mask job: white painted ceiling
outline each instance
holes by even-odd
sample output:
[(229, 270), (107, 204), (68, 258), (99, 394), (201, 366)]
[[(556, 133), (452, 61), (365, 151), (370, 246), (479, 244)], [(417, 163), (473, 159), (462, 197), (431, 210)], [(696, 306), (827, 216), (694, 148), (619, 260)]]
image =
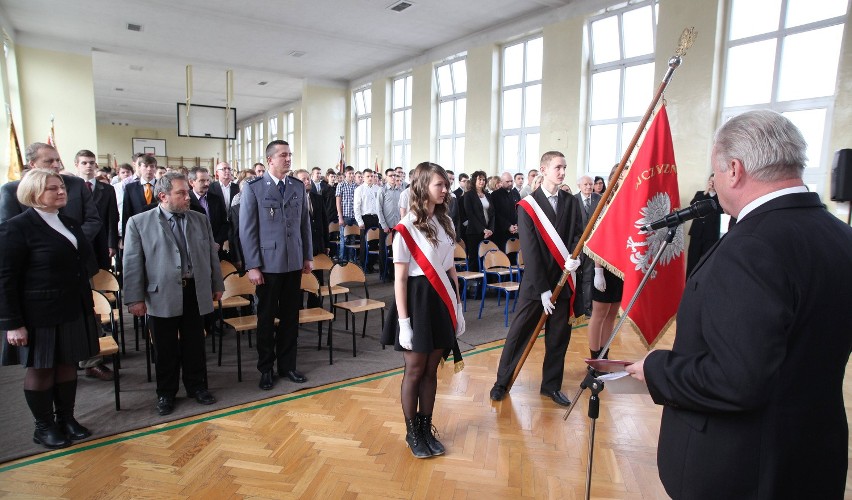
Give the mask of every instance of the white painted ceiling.
[[(92, 55), (97, 120), (102, 123), (118, 122), (145, 127), (175, 127), (177, 102), (183, 102), (186, 95), (186, 65), (193, 65), (193, 104), (225, 105), (225, 70), (234, 70), (234, 102), (240, 120), (299, 100), (305, 81), (346, 86), (371, 74), (426, 54), (438, 47), (447, 47), (496, 27), (511, 25), (524, 26), (524, 20), (541, 19), (572, 3), (613, 3), (602, 0), (410, 0), (413, 6), (400, 14), (388, 9), (392, 0), (0, 0), (0, 10), (14, 30), (12, 37), (16, 43)], [(143, 25), (142, 32), (127, 31), (127, 23)], [(303, 57), (291, 57), (293, 51), (304, 52)]]

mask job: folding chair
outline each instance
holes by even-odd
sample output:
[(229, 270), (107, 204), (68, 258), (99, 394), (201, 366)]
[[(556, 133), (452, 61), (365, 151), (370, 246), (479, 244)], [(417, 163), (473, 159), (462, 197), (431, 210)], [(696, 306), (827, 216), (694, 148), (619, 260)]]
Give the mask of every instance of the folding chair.
[[(378, 244), (380, 239), (380, 229), (377, 227), (371, 227), (365, 232), (366, 246), (366, 253), (364, 256), (363, 269), (367, 269), (369, 266), (369, 259), (371, 255), (375, 256), (378, 264), (381, 254), (380, 249)], [(370, 246), (370, 242), (376, 242), (376, 248), (371, 250)]]
[[(329, 365), (333, 364), (332, 351), (333, 353), (333, 343), (332, 338), (334, 314), (320, 307), (313, 308), (304, 308), (299, 311), (299, 325), (316, 321), (318, 328), (318, 350), (322, 349), (321, 339), (322, 337), (322, 321), (329, 321), (328, 339), (329, 357)], [(313, 274), (301, 274), (301, 288), (303, 292), (319, 296), (320, 286), (316, 278)]]
[[(122, 354), (126, 354), (125, 333), (123, 318), (123, 312), (121, 296), (121, 287), (115, 274), (108, 270), (100, 269), (96, 275), (92, 278), (92, 289), (101, 292), (104, 297), (108, 300), (113, 307), (114, 312), (118, 318), (117, 325), (120, 330), (122, 351)], [(138, 350), (138, 334), (136, 340), (136, 350)], [(112, 333), (115, 337), (115, 332)]]
[[(385, 302), (370, 299), (365, 275), (362, 269), (356, 265), (350, 263), (346, 265), (338, 265), (333, 268), (330, 274), (329, 283), (329, 294), (331, 294), (331, 288), (342, 283), (363, 283), (365, 298), (361, 299), (348, 300), (343, 302), (335, 303), (333, 295), (331, 305), (334, 310), (341, 309), (352, 315), (352, 328), (353, 358), (356, 354), (355, 313), (364, 312), (364, 319), (362, 331), (362, 338), (365, 337), (368, 314), (370, 310), (381, 309), (385, 308)], [(382, 327), (384, 329), (384, 314), (381, 315)]]
[[(224, 334), (224, 310), (250, 306), (252, 302), (241, 296), (237, 295), (213, 302), (213, 306), (214, 312), (218, 312), (218, 316), (216, 324), (214, 327), (220, 337)], [(232, 275), (238, 274), (236, 270), (225, 274), (226, 267), (226, 261), (222, 261), (223, 277), (226, 278)], [(211, 351), (215, 353), (216, 336), (211, 333), (211, 343), (212, 347)]]
[(494, 242), (490, 240), (482, 240), (479, 245), (478, 249), (479, 265), (479, 269), (482, 270), (483, 268), (483, 260), (485, 255), (489, 252), (493, 250), (499, 250), (498, 246)]
[[(519, 283), (512, 280), (514, 273), (508, 258), (502, 251), (496, 250), (492, 250), (486, 254), (483, 260), (484, 286), (482, 291), (479, 315), (479, 319), (481, 319), (487, 289), (491, 288), (496, 290), (498, 299), (497, 303), (498, 307), (500, 303), (500, 294), (505, 292), (506, 300), (504, 311), (505, 320), (504, 323), (508, 328), (508, 307), (511, 294), (515, 292), (515, 306), (517, 301), (517, 293), (519, 289)], [(488, 283), (488, 276), (492, 276), (496, 277), (497, 281), (493, 283)], [(503, 280), (507, 277), (507, 281)]]
[(332, 251), (331, 255), (338, 255), (339, 246), (338, 248), (340, 236), (339, 231), (339, 225), (336, 221), (329, 224), (328, 229), (328, 241), (330, 246), (330, 250)]
[(461, 281), (460, 288), (461, 295), (462, 297), (463, 309), (466, 313), (467, 287), (467, 282), (470, 280), (482, 280), (485, 275), (481, 272), (468, 271), (468, 264), (465, 250), (457, 244), (454, 249), (454, 260), (457, 271), (457, 278)]
[[(344, 241), (340, 243), (344, 244), (345, 249), (344, 256), (347, 260), (357, 262), (357, 255), (360, 248), (360, 230), (359, 226), (353, 224), (345, 226), (344, 233)], [(350, 252), (354, 254), (354, 258), (349, 257)]]
[(221, 274), (223, 278), (228, 275), (237, 271), (236, 267), (230, 262), (226, 260), (220, 260), (220, 266)]
[(504, 246), (504, 253), (509, 257), (510, 261), (514, 264), (516, 260), (517, 253), (521, 251), (520, 241), (517, 237), (509, 238)]
[(97, 290), (92, 290), (92, 296), (94, 304), (94, 312), (99, 318), (102, 325), (105, 319), (112, 325), (113, 329), (112, 336), (99, 337), (99, 351), (97, 355), (102, 357), (111, 356), (112, 360), (112, 364), (114, 387), (116, 412), (120, 410), (120, 397), (119, 348), (114, 337), (116, 334), (116, 329), (114, 309), (105, 295)]
[[(224, 280), (225, 290), (220, 301), (220, 311), (223, 302), (229, 298), (239, 296), (255, 296), (255, 285), (249, 280), (248, 275), (240, 276), (237, 274), (231, 274)], [(256, 314), (241, 316), (225, 319), (224, 323), (232, 327), (236, 332), (238, 381), (242, 382), (241, 363), (241, 333), (257, 329), (257, 324), (258, 318)], [(219, 354), (218, 365), (221, 366), (222, 360), (222, 336), (219, 337)], [(278, 318), (275, 318), (275, 325), (278, 325)]]

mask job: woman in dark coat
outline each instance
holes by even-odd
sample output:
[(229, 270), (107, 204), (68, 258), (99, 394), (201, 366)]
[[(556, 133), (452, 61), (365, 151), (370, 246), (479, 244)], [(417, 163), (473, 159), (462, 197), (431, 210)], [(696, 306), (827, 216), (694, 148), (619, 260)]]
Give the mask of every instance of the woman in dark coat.
[(478, 253), (479, 245), (482, 241), (491, 237), (494, 230), (495, 209), (490, 195), (486, 191), (486, 174), (482, 171), (476, 171), (471, 176), (471, 189), (463, 196), (464, 212), (467, 217), (467, 224), (464, 238), (467, 254), (469, 270), (479, 271), (479, 257)]
[(690, 205), (703, 200), (712, 200), (716, 203), (717, 211), (701, 218), (697, 218), (693, 220), (689, 231), (690, 241), (687, 256), (687, 263), (686, 276), (688, 278), (700, 259), (720, 238), (720, 227), (722, 210), (715, 190), (713, 173), (708, 180), (707, 190), (697, 192), (690, 202)]
[(34, 168), (26, 174), (17, 190), (18, 201), (30, 209), (0, 224), (0, 310), (0, 329), (6, 332), (3, 338), (2, 365), (21, 364), (25, 366), (24, 391), (26, 400), (35, 420), (34, 442), (49, 448), (60, 448), (70, 445), (72, 440), (88, 438), (92, 433), (76, 421), (74, 416), (77, 382), (77, 363), (98, 354), (99, 327), (95, 319), (89, 279), (98, 272), (93, 250), (78, 225), (58, 212), (68, 201), (62, 176), (51, 170)]

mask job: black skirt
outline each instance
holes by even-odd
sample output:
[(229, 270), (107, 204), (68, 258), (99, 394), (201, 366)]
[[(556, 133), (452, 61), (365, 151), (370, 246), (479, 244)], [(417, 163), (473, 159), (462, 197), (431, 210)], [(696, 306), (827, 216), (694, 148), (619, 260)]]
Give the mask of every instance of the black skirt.
[(619, 303), (622, 301), (623, 287), (623, 280), (606, 269), (604, 267), (604, 274), (606, 285), (606, 289), (603, 293), (593, 286), (592, 295), (592, 300), (602, 303)]
[[(448, 351), (455, 347), (455, 333), (449, 312), (438, 294), (425, 276), (414, 276), (408, 278), (407, 289), (407, 304), (413, 332), (413, 352), (424, 353), (430, 353), (437, 349)], [(398, 314), (396, 304), (392, 302), (385, 324), (385, 329), (382, 336), (382, 344), (387, 345), (393, 344), (396, 351), (407, 351), (399, 345)]]
[(100, 328), (96, 321), (94, 314), (82, 314), (75, 320), (67, 323), (46, 327), (38, 327), (28, 330), (28, 345), (23, 347), (9, 345), (6, 332), (2, 332), (2, 366), (20, 364), (26, 367), (41, 368), (52, 368), (59, 364), (75, 364), (95, 356), (99, 351), (99, 344)]

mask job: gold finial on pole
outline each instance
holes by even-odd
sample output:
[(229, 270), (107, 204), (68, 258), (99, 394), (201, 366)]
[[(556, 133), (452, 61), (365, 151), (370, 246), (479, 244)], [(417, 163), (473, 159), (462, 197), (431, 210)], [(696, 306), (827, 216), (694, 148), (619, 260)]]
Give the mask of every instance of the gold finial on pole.
[(693, 45), (697, 37), (697, 32), (694, 27), (684, 28), (679, 40), (678, 46), (675, 52), (678, 57), (683, 57), (686, 53)]

